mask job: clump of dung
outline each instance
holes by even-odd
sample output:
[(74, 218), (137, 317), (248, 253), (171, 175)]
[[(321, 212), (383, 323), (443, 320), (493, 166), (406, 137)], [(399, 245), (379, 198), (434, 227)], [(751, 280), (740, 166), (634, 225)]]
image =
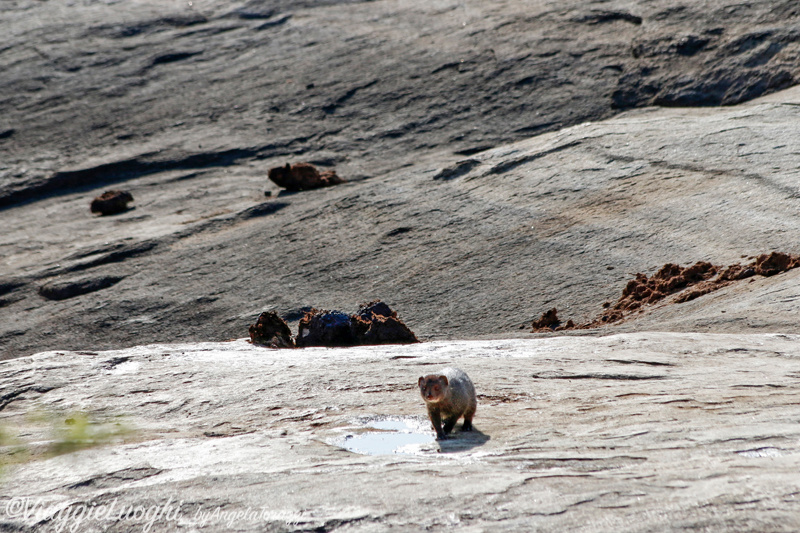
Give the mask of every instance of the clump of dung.
[(571, 320), (562, 326), (556, 314), (555, 308), (543, 314), (539, 320), (533, 322), (533, 332), (558, 331), (569, 329), (590, 329), (624, 320), (634, 312), (667, 299), (676, 294), (669, 302), (677, 304), (687, 302), (741, 280), (757, 275), (767, 277), (775, 275), (800, 266), (800, 256), (777, 252), (757, 256), (750, 264), (735, 264), (725, 267), (714, 265), (708, 262), (698, 262), (693, 265), (686, 267), (670, 263), (663, 265), (652, 277), (638, 272), (626, 285), (616, 303), (602, 305), (606, 310), (589, 323), (575, 325)]
[(420, 342), (415, 334), (397, 317), (397, 313), (383, 302), (377, 300), (362, 305), (353, 316), (340, 311), (311, 308), (299, 321), (297, 337), (292, 338), (288, 325), (273, 311), (262, 313), (256, 324), (250, 326), (250, 336), (253, 343), (275, 348), (306, 347), (314, 346), (335, 347), (388, 344), (406, 344)]
[(90, 205), (90, 209), (92, 213), (98, 213), (102, 216), (112, 215), (124, 212), (128, 210), (128, 203), (133, 201), (133, 197), (129, 191), (109, 190), (93, 199)]
[(308, 163), (301, 162), (291, 165), (288, 163), (283, 167), (277, 167), (270, 169), (268, 175), (269, 179), (279, 186), (289, 191), (300, 191), (332, 186), (346, 182), (337, 175), (335, 171), (331, 171), (319, 172), (316, 167)]

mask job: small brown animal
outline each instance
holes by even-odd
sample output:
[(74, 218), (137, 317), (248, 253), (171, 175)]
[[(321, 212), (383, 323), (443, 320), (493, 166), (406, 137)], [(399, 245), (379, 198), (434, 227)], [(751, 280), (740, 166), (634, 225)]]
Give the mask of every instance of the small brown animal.
[(437, 434), (437, 439), (443, 440), (451, 432), (459, 418), (463, 415), (464, 421), (461, 431), (472, 431), (472, 420), (476, 411), (477, 401), (474, 385), (466, 373), (456, 368), (449, 367), (442, 370), (440, 374), (433, 374), (418, 378), (418, 382), (421, 394), (426, 404), (430, 420)]

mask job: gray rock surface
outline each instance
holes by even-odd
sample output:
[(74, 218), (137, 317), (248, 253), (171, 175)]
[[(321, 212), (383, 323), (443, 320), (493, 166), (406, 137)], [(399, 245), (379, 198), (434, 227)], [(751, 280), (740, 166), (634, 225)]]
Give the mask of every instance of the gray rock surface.
[[(649, 109), (580, 127), (642, 105), (733, 104), (791, 85), (798, 76), (798, 9), (794, 0), (749, 3), (715, 0), (706, 2), (546, 1), (456, 2), (452, 1), (364, 2), (213, 1), (7, 0), (0, 7), (0, 203), (0, 358), (50, 349), (101, 349), (172, 340), (221, 340), (241, 337), (262, 310), (273, 309), (296, 320), (302, 307), (351, 308), (378, 297), (390, 303), (417, 334), (425, 338), (508, 335), (553, 306), (578, 321), (592, 318), (635, 271), (651, 271), (664, 263), (709, 260), (719, 264), (775, 249), (797, 253), (797, 92), (784, 92), (768, 103), (716, 109)], [(265, 199), (268, 168), (301, 159), (337, 171), (349, 184)], [(757, 325), (772, 331), (795, 330), (797, 316), (791, 288), (777, 310), (768, 286), (752, 297), (765, 305)], [(651, 323), (648, 327), (740, 331), (743, 321), (683, 312)], [(136, 197), (133, 210), (95, 220), (87, 209), (92, 198), (114, 184)], [(54, 300), (42, 295), (43, 286), (74, 297)]]
[[(152, 531), (370, 531), (397, 530), (536, 531), (635, 532), (660, 531), (796, 531), (799, 527), (800, 428), (798, 424), (800, 336), (775, 334), (685, 334), (649, 332), (608, 336), (492, 341), (433, 342), (414, 345), (338, 349), (270, 350), (238, 342), (158, 345), (106, 352), (50, 352), (0, 363), (3, 391), (0, 424), (33, 448), (27, 461), (5, 469), (0, 494), (0, 526), (5, 531), (58, 531), (77, 525), (79, 530), (132, 531), (150, 525)], [(424, 421), (424, 406), (416, 387), (418, 376), (448, 365), (464, 368), (475, 382), (479, 400), (474, 433), (455, 433), (451, 440), (419, 446), (415, 453), (371, 456), (351, 453), (331, 444), (359, 432), (359, 421), (367, 417), (404, 417)], [(43, 412), (59, 423), (76, 410), (98, 423), (121, 422), (133, 432), (102, 446), (47, 458), (41, 451), (52, 439), (40, 419)], [(76, 521), (80, 508), (95, 509), (111, 517), (135, 507), (166, 509), (168, 515)], [(25, 518), (19, 502), (28, 502), (36, 512)]]

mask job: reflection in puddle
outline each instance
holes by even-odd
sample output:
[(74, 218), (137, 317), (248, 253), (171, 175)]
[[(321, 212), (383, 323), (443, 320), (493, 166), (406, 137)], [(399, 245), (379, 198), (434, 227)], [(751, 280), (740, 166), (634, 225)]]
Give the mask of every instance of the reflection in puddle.
[(435, 435), (430, 428), (429, 420), (409, 417), (405, 418), (397, 418), (364, 419), (358, 423), (365, 428), (380, 430), (357, 433), (351, 433), (341, 438), (335, 439), (331, 443), (355, 453), (370, 455), (419, 454), (426, 450), (422, 446), (436, 442)]

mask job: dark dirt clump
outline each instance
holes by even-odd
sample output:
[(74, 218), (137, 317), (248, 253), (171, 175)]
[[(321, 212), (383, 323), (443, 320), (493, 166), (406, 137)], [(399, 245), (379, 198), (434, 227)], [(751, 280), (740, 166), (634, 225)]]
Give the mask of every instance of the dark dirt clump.
[(321, 346), (333, 347), (352, 346), (356, 344), (356, 339), (352, 332), (350, 316), (340, 311), (334, 311), (311, 309), (300, 321), (296, 342), (298, 347)]
[(308, 163), (297, 163), (293, 165), (287, 164), (283, 167), (276, 167), (269, 170), (268, 176), (270, 180), (280, 187), (284, 188), (289, 191), (300, 191), (332, 186), (343, 183), (345, 181), (337, 175), (335, 171), (330, 171), (320, 172), (312, 165)]
[(419, 342), (418, 338), (402, 321), (397, 318), (397, 313), (384, 303), (379, 301), (375, 301), (362, 305), (358, 312), (351, 317), (351, 322), (353, 333), (359, 344), (367, 345), (390, 344), (407, 344)]
[(109, 190), (97, 197), (91, 202), (90, 209), (92, 213), (98, 213), (102, 216), (112, 215), (124, 212), (128, 210), (128, 203), (133, 201), (133, 197), (129, 191)]
[(249, 334), (252, 343), (267, 346), (273, 348), (294, 348), (295, 344), (290, 329), (284, 320), (279, 317), (275, 311), (262, 312), (256, 323), (249, 327)]
[(539, 320), (533, 321), (532, 326), (532, 332), (537, 332), (560, 331), (567, 329), (572, 329), (576, 326), (573, 321), (569, 319), (566, 324), (562, 324), (557, 315), (557, 308), (553, 308), (543, 313)]
[(646, 304), (653, 304), (687, 287), (709, 279), (717, 273), (718, 267), (706, 262), (699, 262), (689, 267), (683, 268), (675, 264), (666, 264), (655, 274), (649, 278), (643, 274), (639, 273), (634, 280), (629, 281), (620, 298), (610, 310), (632, 311)]
[(420, 342), (415, 334), (397, 317), (397, 313), (383, 302), (377, 300), (362, 305), (356, 313), (351, 315), (335, 310), (323, 310), (312, 308), (306, 312), (300, 320), (296, 339), (292, 341), (291, 332), (288, 326), (274, 311), (262, 313), (255, 325), (250, 326), (250, 335), (252, 343), (269, 346), (274, 348), (319, 346), (330, 347), (388, 344), (407, 344)]
[(750, 267), (754, 269), (756, 274), (768, 277), (800, 266), (800, 256), (792, 255), (779, 252), (773, 252), (769, 254), (763, 254), (757, 257), (755, 263)]

